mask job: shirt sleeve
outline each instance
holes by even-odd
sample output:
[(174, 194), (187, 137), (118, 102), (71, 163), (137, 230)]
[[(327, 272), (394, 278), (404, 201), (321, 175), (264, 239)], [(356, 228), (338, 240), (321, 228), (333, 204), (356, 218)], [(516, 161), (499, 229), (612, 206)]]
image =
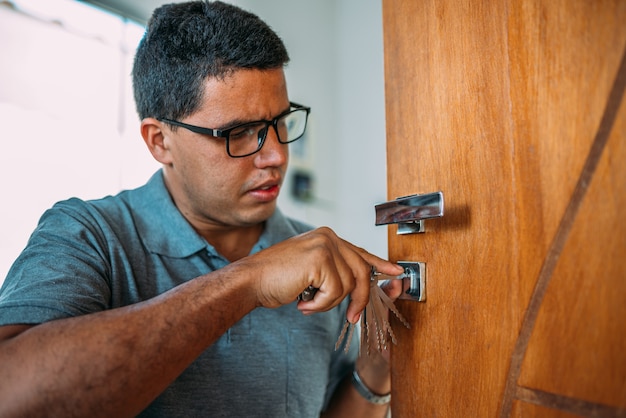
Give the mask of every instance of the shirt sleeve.
[(59, 203), (44, 213), (36, 229), (31, 236), (25, 249), (14, 263), (0, 291), (0, 325), (19, 324), (37, 324), (52, 320), (80, 315), (103, 310), (108, 307), (111, 293), (108, 281), (110, 265), (105, 255), (107, 246), (105, 237), (94, 215), (89, 209), (87, 204), (77, 199)]

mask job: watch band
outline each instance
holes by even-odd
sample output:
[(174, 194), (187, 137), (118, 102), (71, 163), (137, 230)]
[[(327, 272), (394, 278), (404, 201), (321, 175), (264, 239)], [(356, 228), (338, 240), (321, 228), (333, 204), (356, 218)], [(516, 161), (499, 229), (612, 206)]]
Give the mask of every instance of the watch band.
[(355, 388), (363, 398), (364, 398), (369, 402), (374, 404), (381, 405), (388, 404), (391, 398), (391, 394), (381, 395), (376, 395), (364, 384), (359, 375), (355, 369), (352, 374), (352, 383)]

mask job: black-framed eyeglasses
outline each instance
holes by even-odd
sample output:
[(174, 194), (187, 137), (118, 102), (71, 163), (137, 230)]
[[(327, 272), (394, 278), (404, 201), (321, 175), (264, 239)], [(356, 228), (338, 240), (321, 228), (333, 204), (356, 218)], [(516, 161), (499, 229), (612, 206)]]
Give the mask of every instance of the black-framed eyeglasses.
[(273, 127), (281, 144), (288, 144), (301, 138), (305, 132), (307, 121), (311, 108), (290, 102), (290, 109), (271, 120), (261, 120), (242, 124), (226, 129), (214, 129), (201, 127), (165, 118), (156, 118), (159, 120), (172, 125), (184, 128), (196, 133), (225, 139), (227, 154), (231, 157), (236, 158), (249, 156), (259, 151), (262, 147), (265, 141), (269, 127)]

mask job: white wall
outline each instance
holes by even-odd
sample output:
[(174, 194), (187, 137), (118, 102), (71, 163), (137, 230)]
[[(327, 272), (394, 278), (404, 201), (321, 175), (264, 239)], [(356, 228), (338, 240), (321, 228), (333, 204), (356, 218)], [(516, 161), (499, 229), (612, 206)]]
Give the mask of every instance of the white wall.
[[(42, 212), (56, 201), (70, 197), (95, 198), (142, 184), (158, 166), (151, 158), (141, 139), (130, 93), (129, 79), (131, 56), (120, 52), (120, 41), (132, 52), (141, 32), (140, 28), (105, 19), (98, 27), (72, 27), (73, 20), (68, 18), (63, 27), (0, 7), (0, 50), (4, 59), (0, 69), (0, 124), (1, 128), (0, 179), (4, 199), (0, 212), (0, 284), (4, 278), (11, 262), (23, 247)], [(291, 56), (287, 76), (291, 99), (313, 107), (303, 156), (293, 155), (292, 167), (312, 171), (316, 199), (310, 203), (297, 202), (289, 197), (290, 181), (286, 183), (279, 203), (285, 212), (314, 224), (330, 226), (345, 238), (385, 258), (387, 254), (387, 227), (374, 227), (374, 204), (386, 200), (386, 187), (381, 4), (379, 0), (231, 0), (263, 17), (283, 37)], [(93, 35), (103, 31), (108, 35)]]
[(340, 138), (339, 193), (340, 210), (338, 216), (337, 231), (372, 252), (382, 257), (387, 258), (387, 227), (375, 226), (375, 204), (387, 201), (386, 148), (382, 16), (382, 2), (378, 0), (342, 0), (335, 2), (340, 18), (337, 35), (338, 47), (335, 52), (339, 71), (337, 83), (339, 122), (337, 126)]
[[(45, 0), (25, 0), (23, 9), (14, 10), (0, 5), (0, 51), (2, 58), (0, 66), (0, 186), (2, 193), (0, 215), (0, 283), (4, 280), (10, 265), (25, 245), (41, 214), (56, 201), (75, 196), (87, 199), (100, 197), (142, 184), (158, 166), (147, 152), (138, 133), (139, 124), (131, 100), (129, 78), (131, 54), (122, 54), (121, 46), (133, 50), (143, 30), (140, 26), (123, 25), (121, 20), (76, 3), (66, 10), (67, 1)], [(37, 5), (41, 6), (31, 10), (26, 7)]]

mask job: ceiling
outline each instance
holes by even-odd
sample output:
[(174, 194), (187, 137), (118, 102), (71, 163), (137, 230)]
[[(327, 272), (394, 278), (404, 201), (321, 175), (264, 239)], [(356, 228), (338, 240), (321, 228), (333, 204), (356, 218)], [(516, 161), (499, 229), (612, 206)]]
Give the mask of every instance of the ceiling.
[(78, 0), (80, 1), (100, 7), (138, 22), (145, 25), (155, 8), (163, 4), (177, 2), (181, 0), (140, 0), (136, 1), (122, 0)]

